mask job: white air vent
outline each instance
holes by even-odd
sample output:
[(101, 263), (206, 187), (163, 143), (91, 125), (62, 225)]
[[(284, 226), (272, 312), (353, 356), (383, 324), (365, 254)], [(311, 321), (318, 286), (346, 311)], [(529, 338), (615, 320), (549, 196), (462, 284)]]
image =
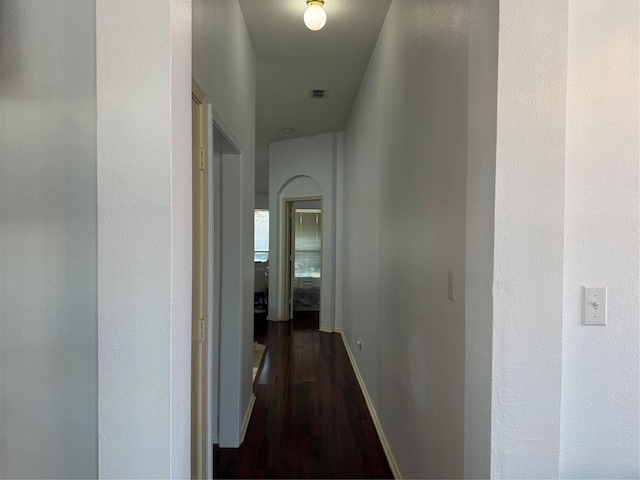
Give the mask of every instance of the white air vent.
[(310, 90), (310, 97), (313, 99), (326, 99), (328, 96), (328, 91), (323, 89), (314, 89)]

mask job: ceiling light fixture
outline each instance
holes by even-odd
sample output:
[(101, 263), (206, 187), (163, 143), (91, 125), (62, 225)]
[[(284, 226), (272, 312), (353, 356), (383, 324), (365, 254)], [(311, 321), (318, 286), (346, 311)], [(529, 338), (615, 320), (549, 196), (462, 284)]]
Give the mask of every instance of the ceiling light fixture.
[(326, 12), (323, 7), (324, 3), (324, 0), (307, 0), (307, 8), (304, 14), (304, 22), (307, 27), (308, 28), (313, 31), (317, 31), (321, 29), (325, 26), (327, 18)]

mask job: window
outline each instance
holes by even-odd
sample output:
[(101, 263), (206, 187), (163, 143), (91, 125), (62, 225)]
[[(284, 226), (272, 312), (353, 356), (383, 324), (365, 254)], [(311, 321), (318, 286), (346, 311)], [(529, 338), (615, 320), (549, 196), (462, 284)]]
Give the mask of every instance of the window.
[(316, 209), (296, 209), (294, 216), (295, 222), (295, 238), (294, 261), (294, 277), (317, 278), (321, 277), (321, 211)]
[(269, 210), (256, 209), (254, 215), (254, 262), (267, 262), (269, 254)]

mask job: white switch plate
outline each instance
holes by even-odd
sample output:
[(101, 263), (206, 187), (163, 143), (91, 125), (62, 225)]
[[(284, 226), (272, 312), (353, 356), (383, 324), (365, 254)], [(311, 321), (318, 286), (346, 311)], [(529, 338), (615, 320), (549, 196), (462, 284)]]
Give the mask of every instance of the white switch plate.
[(607, 325), (607, 287), (603, 285), (585, 285), (583, 288), (583, 317), (584, 325)]
[(455, 301), (455, 272), (449, 269), (448, 274), (448, 298), (451, 300)]

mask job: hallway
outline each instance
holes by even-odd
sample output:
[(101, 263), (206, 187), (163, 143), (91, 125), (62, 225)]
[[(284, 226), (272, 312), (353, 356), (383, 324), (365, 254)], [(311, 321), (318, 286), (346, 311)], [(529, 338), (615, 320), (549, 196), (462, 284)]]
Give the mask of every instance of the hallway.
[(269, 322), (264, 339), (257, 340), (269, 345), (254, 384), (256, 402), (244, 442), (239, 449), (220, 449), (214, 446), (214, 478), (392, 478), (392, 474), (345, 349), (340, 335), (319, 332), (317, 315), (310, 312), (302, 312), (291, 322)]

